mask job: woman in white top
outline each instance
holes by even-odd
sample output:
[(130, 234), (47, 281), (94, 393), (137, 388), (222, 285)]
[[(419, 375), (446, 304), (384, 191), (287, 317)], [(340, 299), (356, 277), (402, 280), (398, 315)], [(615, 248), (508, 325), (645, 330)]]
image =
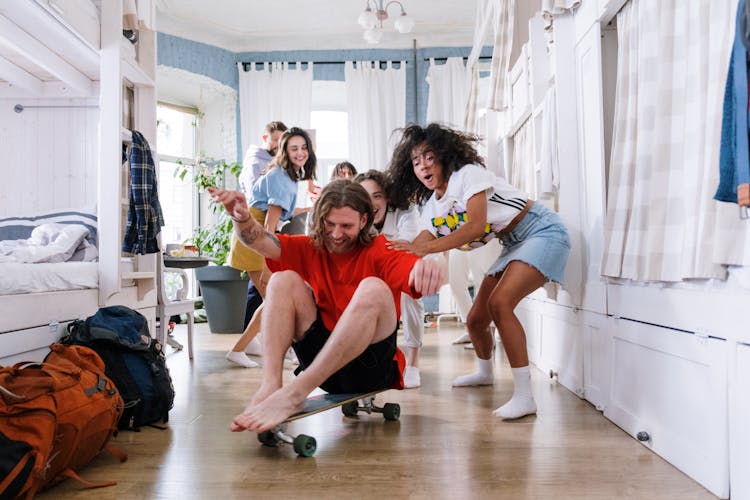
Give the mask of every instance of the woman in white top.
[[(407, 204), (401, 209), (389, 203), (387, 177), (382, 171), (370, 170), (356, 176), (353, 181), (362, 185), (369, 194), (374, 208), (374, 220), (373, 227), (390, 240), (400, 240), (411, 241), (418, 235), (420, 228), (419, 213), (415, 205)], [(401, 293), (401, 318), (403, 326), (407, 365), (404, 372), (404, 382), (405, 388), (417, 388), (422, 384), (418, 366), (419, 357), (424, 331), (424, 307), (421, 299), (415, 299), (408, 295)]]
[(524, 329), (513, 311), (520, 301), (548, 281), (561, 282), (570, 247), (568, 233), (559, 216), (487, 170), (475, 147), (478, 137), (450, 129), (437, 124), (431, 124), (426, 127), (414, 125), (405, 128), (401, 139), (394, 152), (389, 171), (390, 181), (399, 187), (392, 202), (398, 204), (411, 201), (422, 205), (422, 231), (413, 242), (400, 241), (390, 243), (393, 248), (411, 251), (421, 256), (453, 249), (470, 250), (482, 246), (495, 237), (499, 238), (503, 247), (497, 259), (486, 272), (467, 318), (467, 326), (477, 357), (477, 371), (453, 380), (453, 386), (489, 385), (494, 383), (492, 357), (493, 341), (489, 328), (490, 322), (494, 322), (499, 332), (514, 377), (514, 394), (509, 401), (495, 410), (493, 414), (505, 419), (514, 419), (537, 412), (531, 389), (529, 363)]

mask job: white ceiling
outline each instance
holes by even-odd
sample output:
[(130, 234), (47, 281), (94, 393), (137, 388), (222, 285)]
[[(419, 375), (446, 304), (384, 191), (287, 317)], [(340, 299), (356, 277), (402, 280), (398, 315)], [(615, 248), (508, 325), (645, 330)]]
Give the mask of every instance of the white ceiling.
[(285, 50), (332, 50), (378, 48), (412, 48), (414, 39), (418, 48), (452, 46), (472, 46), (477, 0), (401, 0), (406, 12), (416, 23), (412, 33), (400, 34), (393, 29), (393, 19), (401, 13), (395, 2), (387, 9), (390, 17), (384, 24), (385, 31), (382, 41), (374, 46), (362, 39), (363, 30), (357, 23), (358, 16), (365, 8), (366, 0), (156, 0), (157, 12), (157, 29), (161, 32), (220, 47), (233, 52), (245, 52)]

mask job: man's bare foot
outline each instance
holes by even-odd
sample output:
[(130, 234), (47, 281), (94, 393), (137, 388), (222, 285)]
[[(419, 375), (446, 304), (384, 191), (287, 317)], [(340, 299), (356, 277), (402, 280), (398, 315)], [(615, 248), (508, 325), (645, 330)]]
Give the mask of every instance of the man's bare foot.
[(282, 422), (288, 417), (301, 410), (305, 399), (305, 395), (299, 396), (287, 386), (279, 389), (256, 405), (248, 406), (244, 412), (234, 418), (232, 425), (244, 430), (254, 431), (259, 433), (270, 429)]
[(262, 384), (260, 388), (255, 392), (250, 401), (246, 406), (242, 414), (237, 416), (230, 425), (230, 430), (233, 432), (241, 432), (247, 429), (237, 421), (237, 417), (243, 415), (251, 409), (263, 401), (269, 396), (278, 390), (282, 386), (279, 384)]

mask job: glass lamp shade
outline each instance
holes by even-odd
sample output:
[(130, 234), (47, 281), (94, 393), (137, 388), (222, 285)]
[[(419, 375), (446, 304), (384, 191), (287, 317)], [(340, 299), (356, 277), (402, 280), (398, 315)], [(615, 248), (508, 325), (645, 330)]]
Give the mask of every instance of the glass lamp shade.
[(403, 34), (411, 32), (416, 22), (410, 17), (405, 14), (403, 14), (395, 20), (394, 25), (396, 29), (399, 33)]
[(375, 27), (377, 23), (377, 19), (375, 15), (370, 8), (361, 13), (358, 19), (358, 22), (360, 26), (367, 30), (371, 30)]
[(382, 30), (375, 28), (369, 29), (364, 32), (363, 36), (366, 41), (371, 44), (375, 44), (379, 43), (382, 38), (383, 34)]

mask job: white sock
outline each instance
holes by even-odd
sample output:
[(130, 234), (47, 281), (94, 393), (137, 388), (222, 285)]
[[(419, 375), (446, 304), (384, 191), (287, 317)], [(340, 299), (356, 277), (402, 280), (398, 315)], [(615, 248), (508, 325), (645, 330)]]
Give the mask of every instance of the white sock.
[(291, 346), (286, 353), (285, 355), (285, 359), (291, 362), (292, 364), (299, 365), (299, 361), (293, 348)]
[(493, 364), (493, 359), (484, 360), (476, 357), (477, 371), (470, 374), (459, 376), (454, 379), (452, 384), (454, 387), (471, 386), (491, 385), (494, 383)]
[(262, 356), (262, 345), (260, 341), (260, 333), (251, 340), (245, 349), (245, 353), (249, 355)]
[(512, 398), (506, 403), (500, 407), (493, 411), (493, 415), (506, 419), (516, 419), (528, 415), (535, 414), (537, 410), (531, 389), (531, 383), (530, 370), (529, 365), (517, 368), (511, 368), (514, 381), (514, 392)]
[(451, 342), (454, 344), (460, 344), (471, 343), (471, 340), (469, 336), (468, 332), (465, 332)]
[(226, 359), (232, 362), (247, 368), (259, 367), (259, 364), (249, 359), (247, 355), (243, 352), (229, 351), (226, 356)]
[(418, 368), (414, 366), (406, 366), (404, 373), (404, 385), (407, 389), (420, 387), (421, 383), (420, 373)]

